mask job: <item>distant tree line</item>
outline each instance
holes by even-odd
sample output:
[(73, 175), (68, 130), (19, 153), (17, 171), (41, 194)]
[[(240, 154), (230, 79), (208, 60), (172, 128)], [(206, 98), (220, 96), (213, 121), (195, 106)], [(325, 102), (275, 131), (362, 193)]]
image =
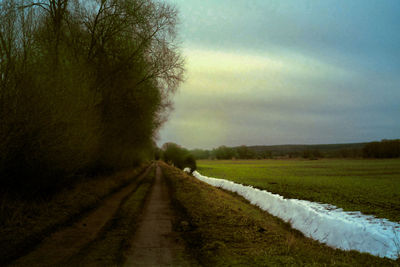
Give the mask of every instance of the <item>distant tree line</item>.
[(374, 142), (362, 144), (357, 144), (323, 145), (294, 145), (290, 146), (286, 145), (280, 146), (264, 147), (260, 146), (254, 147), (245, 146), (233, 147), (221, 146), (211, 150), (195, 149), (190, 151), (196, 159), (256, 159), (279, 158), (303, 158), (307, 159), (330, 158), (389, 158), (400, 157), (400, 140), (383, 140), (380, 142)]
[(48, 192), (72, 182), (77, 176), (91, 174), (101, 171), (114, 170), (136, 165), (142, 160), (153, 156), (155, 134), (166, 118), (166, 112), (170, 106), (170, 97), (182, 80), (183, 60), (176, 46), (176, 32), (177, 14), (174, 8), (160, 1), (146, 0), (90, 0), (86, 1), (72, 0), (2, 0), (0, 7), (0, 188), (25, 189), (30, 192)]
[(373, 142), (366, 144), (364, 148), (363, 149), (363, 156), (367, 158), (395, 158), (400, 157), (400, 139), (396, 139), (398, 140), (383, 140), (380, 142)]
[(268, 158), (271, 156), (270, 153), (258, 153), (248, 147), (243, 145), (239, 147), (233, 147), (221, 146), (217, 148), (210, 150), (195, 149), (190, 151), (196, 159), (249, 159), (264, 158)]
[(165, 162), (173, 165), (183, 170), (183, 169), (187, 167), (191, 169), (191, 171), (192, 171), (196, 170), (197, 166), (196, 165), (196, 161), (194, 155), (188, 150), (174, 143), (167, 143), (162, 146), (162, 148), (158, 153), (159, 157), (165, 161)]

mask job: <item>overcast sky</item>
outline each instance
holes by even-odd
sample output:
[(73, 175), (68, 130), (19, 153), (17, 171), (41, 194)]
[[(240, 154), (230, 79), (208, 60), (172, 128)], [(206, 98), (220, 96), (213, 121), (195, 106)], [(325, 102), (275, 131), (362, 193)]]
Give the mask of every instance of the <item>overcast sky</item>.
[(160, 131), (159, 145), (168, 142), (174, 142), (188, 148), (211, 148), (219, 146), (293, 144), (344, 143), (400, 138), (400, 0), (299, 0), (295, 1), (289, 0), (168, 0), (178, 8), (180, 15), (179, 31), (183, 55), (186, 59), (186, 80), (174, 97), (175, 109), (170, 115), (169, 120)]

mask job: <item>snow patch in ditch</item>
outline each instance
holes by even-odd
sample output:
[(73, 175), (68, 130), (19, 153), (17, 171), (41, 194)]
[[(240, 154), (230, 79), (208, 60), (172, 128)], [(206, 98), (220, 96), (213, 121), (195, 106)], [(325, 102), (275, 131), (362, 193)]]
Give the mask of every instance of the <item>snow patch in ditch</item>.
[[(237, 193), (247, 199), (250, 203), (259, 207), (263, 210), (290, 223), (292, 227), (300, 231), (307, 236), (335, 248), (339, 248), (345, 250), (355, 250), (369, 253), (373, 255), (395, 259), (399, 258), (400, 248), (400, 224), (384, 219), (375, 218), (374, 216), (365, 215), (358, 211), (354, 212), (346, 212), (336, 206), (295, 199), (286, 199), (279, 195), (275, 194), (249, 186), (235, 183), (231, 181), (204, 176), (194, 170), (193, 176), (200, 180), (213, 186)], [(190, 168), (185, 168), (185, 172), (190, 172)]]

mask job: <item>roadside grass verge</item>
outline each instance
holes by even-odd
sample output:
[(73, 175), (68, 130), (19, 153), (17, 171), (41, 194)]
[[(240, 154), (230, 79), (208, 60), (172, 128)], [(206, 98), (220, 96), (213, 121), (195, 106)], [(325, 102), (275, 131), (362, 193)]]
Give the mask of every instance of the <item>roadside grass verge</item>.
[(400, 159), (323, 159), (321, 160), (228, 160), (223, 161), (203, 160), (198, 161), (198, 170), (203, 175), (230, 180), (240, 184), (249, 185), (281, 195), (286, 198), (300, 199), (331, 204), (348, 211), (360, 211), (365, 214), (370, 214), (393, 221), (400, 221)]
[(181, 221), (185, 222), (183, 226), (178, 224), (177, 226), (182, 232), (183, 237), (187, 243), (191, 252), (202, 265), (207, 266), (274, 266), (278, 265), (309, 266), (340, 265), (345, 266), (399, 266), (399, 261), (384, 259), (355, 251), (344, 251), (331, 248), (311, 239), (305, 237), (299, 232), (291, 228), (290, 225), (252, 205), (240, 196), (210, 186), (190, 176), (175, 168), (162, 164), (163, 172), (169, 181), (173, 197), (174, 204), (181, 213)]
[(136, 189), (123, 200), (117, 212), (104, 228), (97, 238), (75, 256), (69, 260), (66, 265), (71, 266), (122, 266), (125, 261), (125, 257), (124, 252), (128, 250), (130, 246), (130, 242), (136, 230), (139, 219), (145, 202), (155, 178), (155, 168), (153, 168)]
[(0, 265), (4, 265), (28, 252), (45, 237), (51, 233), (64, 226), (71, 224), (98, 205), (102, 200), (134, 180), (148, 167), (148, 163), (134, 169), (120, 172), (110, 176), (103, 176), (84, 180), (70, 188), (62, 191), (50, 199), (38, 199), (29, 201), (7, 194), (1, 195), (0, 216)]

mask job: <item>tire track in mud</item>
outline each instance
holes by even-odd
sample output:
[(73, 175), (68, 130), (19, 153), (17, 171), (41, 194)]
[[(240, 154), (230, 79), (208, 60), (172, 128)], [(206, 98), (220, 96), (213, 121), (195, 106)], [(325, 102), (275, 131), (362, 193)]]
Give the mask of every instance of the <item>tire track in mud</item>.
[(159, 166), (156, 167), (156, 179), (150, 192), (141, 217), (138, 227), (131, 243), (131, 248), (125, 254), (126, 261), (123, 266), (190, 266), (197, 265), (185, 251), (185, 245), (178, 232), (173, 230), (173, 223), (176, 218), (176, 214), (171, 202), (171, 197), (164, 177)]
[(107, 225), (117, 213), (121, 205), (121, 203), (137, 190), (144, 179), (148, 176), (150, 171), (154, 169), (154, 165), (150, 165), (147, 170), (131, 183), (121, 189), (108, 197), (96, 208), (72, 225), (55, 232), (43, 240), (39, 245), (26, 255), (11, 263), (12, 266), (52, 266), (65, 264), (66, 262), (96, 239), (107, 227)]
[(134, 189), (132, 193), (127, 196), (121, 201), (120, 206), (115, 214), (94, 240), (90, 242), (76, 254), (65, 263), (66, 266), (120, 266), (124, 263), (124, 253), (129, 247), (131, 239), (135, 232), (139, 220), (143, 212), (143, 208), (155, 179), (154, 167), (150, 172), (140, 183), (137, 188)]

